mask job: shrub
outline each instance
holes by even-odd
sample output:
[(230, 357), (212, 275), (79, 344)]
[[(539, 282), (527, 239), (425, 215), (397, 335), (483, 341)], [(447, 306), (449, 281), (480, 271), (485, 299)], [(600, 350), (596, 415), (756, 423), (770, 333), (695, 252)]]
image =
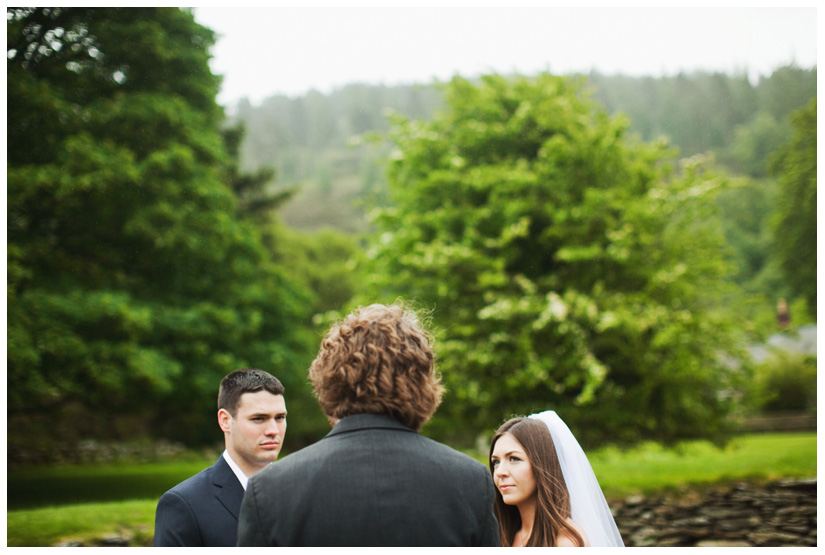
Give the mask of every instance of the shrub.
[(807, 355), (776, 350), (773, 354), (756, 368), (754, 384), (754, 399), (758, 408), (766, 412), (776, 412), (796, 410), (816, 412), (816, 392), (817, 386), (816, 355)]

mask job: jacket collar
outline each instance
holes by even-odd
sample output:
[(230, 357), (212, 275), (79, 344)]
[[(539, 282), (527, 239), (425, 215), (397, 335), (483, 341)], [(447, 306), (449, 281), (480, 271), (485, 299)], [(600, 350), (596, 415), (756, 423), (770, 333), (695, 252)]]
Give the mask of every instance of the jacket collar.
[(329, 437), (350, 432), (367, 429), (390, 429), (415, 433), (415, 431), (404, 425), (394, 417), (383, 414), (373, 414), (366, 413), (347, 416), (339, 421), (329, 433), (326, 437)]
[(238, 479), (224, 458), (221, 455), (213, 468), (212, 476), (213, 490), (215, 496), (236, 519), (239, 517), (240, 507), (244, 494), (244, 490)]

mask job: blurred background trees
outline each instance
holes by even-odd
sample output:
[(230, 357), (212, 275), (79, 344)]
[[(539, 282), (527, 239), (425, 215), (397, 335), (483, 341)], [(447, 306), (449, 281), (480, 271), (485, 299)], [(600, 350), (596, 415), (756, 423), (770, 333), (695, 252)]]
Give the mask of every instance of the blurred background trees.
[(397, 296), (414, 299), (430, 309), (438, 330), (440, 366), (450, 394), (436, 418), (444, 433), (480, 433), (513, 414), (527, 414), (551, 407), (560, 410), (589, 444), (609, 441), (630, 442), (643, 437), (667, 441), (693, 436), (714, 437), (722, 428), (733, 391), (745, 369), (732, 370), (722, 362), (722, 353), (735, 356), (734, 346), (743, 344), (728, 310), (715, 302), (724, 292), (728, 268), (714, 198), (726, 181), (696, 156), (678, 166), (664, 144), (638, 142), (627, 136), (627, 120), (610, 116), (583, 95), (578, 82), (545, 74), (534, 79), (485, 76), (477, 85), (457, 77), (445, 89), (447, 111), (426, 124), (397, 117), (391, 138), (396, 146), (389, 173), (393, 205), (377, 215), (375, 239), (369, 251), (374, 296), (387, 301)]
[(814, 97), (807, 105), (794, 113), (792, 122), (794, 131), (792, 140), (777, 153), (771, 168), (779, 177), (780, 186), (774, 223), (778, 257), (785, 277), (793, 294), (801, 296), (805, 300), (811, 315), (816, 311), (816, 228), (816, 209), (817, 158), (816, 137), (817, 123), (816, 98)]
[(306, 390), (302, 373), (313, 341), (305, 325), (311, 294), (275, 264), (261, 242), (260, 232), (230, 186), (238, 181), (221, 134), (223, 111), (215, 102), (220, 80), (207, 67), (213, 32), (196, 24), (189, 13), (176, 9), (41, 8), (13, 10), (8, 26), (8, 370), (9, 441), (13, 444), (90, 437), (129, 439), (150, 434), (195, 443), (215, 440), (215, 404), (220, 378), (237, 367), (257, 366), (277, 374), (290, 392), (291, 406), (307, 415), (295, 428), (296, 435), (320, 413)]
[[(587, 79), (584, 87), (609, 114), (623, 114), (628, 120), (628, 133), (649, 142), (665, 138), (683, 158), (699, 154), (712, 157), (713, 165), (736, 179), (716, 198), (723, 212), (722, 222), (729, 257), (736, 269), (731, 279), (753, 296), (741, 306), (744, 326), (753, 326), (764, 336), (775, 330), (775, 308), (778, 298), (787, 298), (794, 307), (794, 322), (805, 323), (814, 320), (813, 310), (789, 286), (780, 269), (771, 221), (779, 183), (775, 174), (769, 174), (770, 156), (789, 141), (792, 134), (791, 115), (816, 95), (816, 69), (782, 67), (752, 83), (745, 74), (695, 73), (655, 78), (592, 73), (579, 76)], [(384, 113), (397, 113), (413, 119), (429, 120), (445, 106), (440, 84), (395, 86), (351, 84), (324, 95), (314, 91), (300, 97), (273, 96), (254, 106), (244, 99), (230, 109), (230, 120), (244, 122), (250, 131), (240, 150), (244, 168), (250, 171), (270, 163), (280, 170), (274, 190), (300, 189), (279, 211), (284, 222), (293, 229), (307, 231), (329, 228), (350, 234), (369, 233), (369, 208), (388, 204), (385, 161), (391, 147), (387, 141), (371, 143), (369, 139), (389, 131), (390, 121)], [(303, 126), (325, 130), (310, 137)]]
[[(751, 373), (744, 347), (777, 331), (776, 302), (788, 299), (791, 328), (816, 320), (816, 70), (786, 66), (752, 84), (744, 75), (688, 74), (660, 78), (605, 75), (457, 78), (448, 83), (389, 87), (354, 83), (327, 94), (312, 92), (222, 108), (215, 101), (220, 81), (207, 67), (214, 33), (194, 22), (190, 11), (171, 8), (9, 8), (7, 17), (8, 403), (10, 459), (17, 447), (53, 449), (53, 440), (169, 438), (196, 445), (215, 442), (214, 405), (219, 378), (235, 368), (254, 365), (276, 374), (287, 386), (292, 449), (320, 438), (328, 428), (307, 385), (306, 370), (331, 319), (359, 303), (403, 297), (433, 311), (439, 362), (450, 392), (427, 433), (465, 445), (513, 413), (559, 407), (590, 443), (721, 435), (738, 400), (775, 407), (778, 400), (766, 394), (789, 364), (759, 366), (753, 395), (741, 381)], [(810, 359), (799, 360), (800, 391), (811, 383)]]

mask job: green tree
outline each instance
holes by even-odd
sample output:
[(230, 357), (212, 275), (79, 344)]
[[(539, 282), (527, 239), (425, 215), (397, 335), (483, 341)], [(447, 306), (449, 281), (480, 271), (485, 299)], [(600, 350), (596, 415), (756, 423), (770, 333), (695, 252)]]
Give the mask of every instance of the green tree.
[[(282, 226), (277, 230), (278, 241), (274, 253), (275, 258), (281, 267), (296, 281), (305, 284), (312, 294), (309, 310), (308, 326), (312, 325), (311, 321), (320, 322), (324, 327), (329, 323), (322, 319), (324, 314), (331, 311), (340, 311), (346, 308), (349, 302), (361, 289), (361, 273), (363, 269), (362, 254), (355, 239), (349, 235), (328, 229), (312, 233), (298, 232)], [(326, 329), (320, 329), (317, 337), (318, 341)], [(319, 341), (312, 346), (318, 349)]]
[(775, 216), (775, 237), (778, 256), (787, 281), (795, 293), (805, 299), (810, 314), (816, 314), (817, 282), (816, 267), (817, 207), (816, 203), (817, 165), (817, 125), (816, 96), (807, 105), (794, 113), (792, 118), (793, 138), (777, 155), (772, 164), (772, 170), (780, 179), (780, 189)]
[[(215, 440), (214, 409), (217, 385), (224, 374), (243, 365), (260, 367), (279, 376), (295, 399), (304, 388), (309, 336), (297, 323), (304, 319), (306, 292), (270, 263), (255, 226), (237, 216), (238, 201), (226, 179), (233, 169), (219, 130), (224, 114), (215, 101), (219, 81), (208, 68), (213, 32), (195, 23), (191, 12), (172, 8), (21, 8), (8, 11), (8, 397), (10, 442), (65, 439), (86, 435), (133, 437), (151, 433), (195, 443)], [(123, 418), (133, 418), (119, 429)]]
[(816, 68), (806, 69), (791, 65), (778, 68), (769, 75), (760, 79), (757, 88), (757, 92), (759, 111), (767, 111), (778, 121), (783, 121), (793, 112), (806, 105), (810, 98), (816, 95), (817, 87), (817, 73)]
[[(745, 294), (726, 299), (725, 303), (728, 309), (740, 315), (743, 328), (754, 332), (753, 341), (764, 341), (771, 334), (777, 332), (777, 304), (780, 298), (793, 298), (793, 293), (783, 278), (776, 255), (775, 238), (769, 222), (776, 204), (777, 190), (776, 181), (768, 178), (758, 179), (741, 177), (731, 181), (731, 185), (717, 197), (722, 225), (731, 262), (737, 268), (731, 279)], [(793, 310), (794, 321), (799, 322), (802, 315)]]
[(297, 191), (297, 187), (275, 189), (276, 170), (270, 166), (263, 166), (251, 172), (242, 172), (240, 151), (246, 131), (245, 125), (241, 122), (229, 127), (223, 128), (221, 132), (228, 156), (225, 178), (237, 199), (237, 213), (238, 217), (252, 224), (260, 234), (264, 244), (270, 252), (274, 252), (279, 240), (276, 236), (276, 211), (293, 197)]
[(688, 159), (675, 171), (666, 144), (637, 144), (626, 137), (628, 123), (622, 118), (612, 118), (582, 94), (579, 82), (544, 74), (535, 79), (485, 76), (478, 85), (457, 77), (445, 87), (447, 110), (429, 123), (396, 118), (391, 137), (397, 146), (388, 171), (394, 206), (377, 213), (375, 238), (367, 251), (374, 268), (369, 286), (374, 298), (390, 301), (400, 295), (432, 310), (439, 364), (448, 392), (430, 430), (445, 435), (457, 430), (465, 438), (491, 430), (509, 415), (556, 408), (588, 443), (720, 436), (739, 376), (722, 362), (722, 353), (736, 351), (731, 322), (717, 302), (728, 271), (713, 198), (726, 180), (708, 170), (700, 157)]
[(265, 226), (271, 223), (274, 211), (291, 198), (296, 190), (290, 189), (274, 192), (269, 189), (276, 180), (277, 171), (272, 166), (263, 166), (251, 173), (243, 172), (241, 167), (240, 148), (246, 133), (245, 125), (241, 122), (231, 127), (227, 127), (222, 130), (222, 135), (230, 161), (227, 167), (228, 181), (238, 200), (238, 212), (240, 216), (253, 219)]
[(769, 353), (768, 357), (755, 368), (753, 393), (756, 406), (763, 412), (806, 411), (816, 413), (817, 380), (816, 355), (793, 353), (777, 350)]
[(790, 129), (788, 124), (775, 120), (768, 112), (760, 112), (745, 124), (736, 127), (734, 131), (734, 138), (726, 150), (726, 156), (732, 168), (747, 175), (755, 177), (767, 177), (767, 161), (771, 155), (787, 142), (790, 136)]
[[(717, 198), (723, 214), (722, 222), (726, 237), (726, 241), (731, 247), (731, 254), (736, 260), (737, 271), (734, 277), (744, 287), (752, 292), (759, 292), (762, 288), (751, 286), (752, 281), (760, 282), (760, 276), (766, 269), (770, 252), (773, 250), (773, 237), (766, 222), (775, 203), (776, 191), (775, 183), (769, 180), (754, 180), (742, 178)], [(786, 295), (784, 291), (777, 296)], [(779, 285), (776, 281), (771, 285)]]

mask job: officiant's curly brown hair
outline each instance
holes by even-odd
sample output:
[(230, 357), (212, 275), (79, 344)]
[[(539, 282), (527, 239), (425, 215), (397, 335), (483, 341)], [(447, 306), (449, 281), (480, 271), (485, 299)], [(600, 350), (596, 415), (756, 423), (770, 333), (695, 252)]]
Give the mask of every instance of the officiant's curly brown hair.
[(332, 328), (323, 339), (320, 350), (309, 370), (309, 376), (322, 409), (332, 422), (350, 415), (367, 413), (391, 415), (416, 432), (432, 415), (440, 403), (444, 389), (440, 383), (440, 377), (435, 370), (431, 336), (424, 328), (415, 312), (397, 303), (392, 305), (375, 304), (357, 309)]

